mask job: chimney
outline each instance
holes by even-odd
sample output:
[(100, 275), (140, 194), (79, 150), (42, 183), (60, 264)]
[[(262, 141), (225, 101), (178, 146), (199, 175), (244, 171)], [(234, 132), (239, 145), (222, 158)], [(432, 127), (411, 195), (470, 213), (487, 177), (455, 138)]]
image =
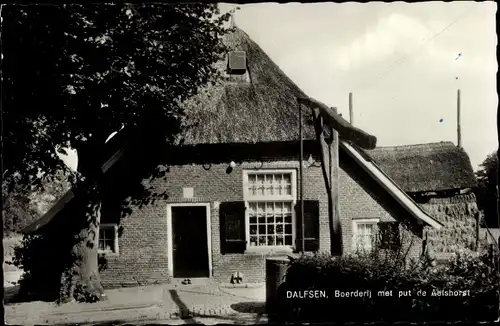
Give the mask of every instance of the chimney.
[(234, 14), (231, 14), (230, 17), (230, 28), (235, 28), (236, 26), (235, 20), (234, 18)]
[(461, 94), (460, 89), (458, 89), (457, 94), (457, 147), (462, 148), (461, 126), (461, 114), (460, 110), (461, 110), (460, 100), (460, 96)]
[(352, 123), (354, 122), (353, 111), (353, 101), (352, 92), (350, 92), (349, 95), (349, 121), (351, 125), (355, 125)]

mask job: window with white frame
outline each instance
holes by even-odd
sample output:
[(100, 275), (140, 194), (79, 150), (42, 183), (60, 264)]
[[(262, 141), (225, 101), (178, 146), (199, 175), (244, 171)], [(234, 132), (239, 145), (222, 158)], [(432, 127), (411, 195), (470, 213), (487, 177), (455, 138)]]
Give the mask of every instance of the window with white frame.
[(294, 205), (296, 198), (296, 174), (294, 170), (275, 170), (271, 171), (244, 171), (244, 193), (247, 209), (247, 231), (248, 247), (293, 246), (295, 240), (294, 213)]
[(377, 219), (361, 219), (359, 220), (353, 220), (353, 248), (355, 252), (363, 253), (367, 253), (371, 252), (374, 248), (376, 243), (377, 237), (377, 223), (380, 221)]
[(99, 253), (111, 253), (118, 254), (118, 226), (115, 224), (101, 224), (99, 227), (98, 250)]

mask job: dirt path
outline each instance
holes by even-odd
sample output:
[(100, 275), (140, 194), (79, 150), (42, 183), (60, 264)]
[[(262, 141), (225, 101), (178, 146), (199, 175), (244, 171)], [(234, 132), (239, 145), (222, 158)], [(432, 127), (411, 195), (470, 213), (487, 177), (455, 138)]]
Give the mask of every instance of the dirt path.
[[(175, 287), (167, 285), (161, 285), (133, 288), (116, 289), (107, 291), (109, 301), (92, 304), (67, 304), (60, 306), (45, 302), (29, 302), (5, 305), (6, 319), (8, 323), (25, 325), (44, 324), (58, 325), (63, 324), (97, 324), (110, 323), (116, 324), (139, 323), (145, 324), (152, 323), (195, 324), (199, 323), (212, 324), (222, 323), (233, 324), (249, 324), (262, 323), (266, 320), (262, 318), (265, 301), (263, 289), (233, 289), (228, 293), (215, 284), (205, 286)], [(138, 308), (141, 303), (142, 307)]]

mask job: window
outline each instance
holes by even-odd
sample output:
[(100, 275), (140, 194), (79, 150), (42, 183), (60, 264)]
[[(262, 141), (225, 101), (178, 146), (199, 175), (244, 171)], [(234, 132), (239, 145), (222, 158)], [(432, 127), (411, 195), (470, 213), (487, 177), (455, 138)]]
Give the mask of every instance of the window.
[(376, 240), (378, 219), (361, 219), (359, 220), (353, 220), (353, 251), (361, 253), (366, 253), (371, 252), (374, 248)]
[(295, 174), (294, 171), (286, 173), (271, 173), (267, 172), (263, 173), (247, 173), (246, 184), (246, 200), (268, 200), (279, 199), (293, 201), (295, 200), (294, 178)]
[(244, 177), (244, 195), (247, 207), (246, 216), (248, 223), (247, 235), (248, 243), (248, 247), (293, 246), (295, 239), (295, 218), (294, 207), (296, 196), (296, 173), (292, 170), (286, 171), (266, 171), (252, 172), (246, 171)]
[(101, 224), (99, 228), (98, 249), (98, 253), (111, 253), (118, 254), (118, 235), (117, 237), (118, 230), (118, 226), (115, 224)]
[(227, 70), (230, 75), (241, 75), (245, 74), (247, 66), (247, 62), (246, 53), (245, 51), (231, 51), (228, 55), (228, 61)]
[(384, 249), (395, 250), (399, 249), (401, 245), (401, 240), (400, 236), (399, 223), (395, 222), (378, 222), (378, 226), (380, 237), (380, 246), (379, 244), (380, 249)]
[(250, 202), (248, 211), (249, 219), (250, 246), (292, 246), (294, 242), (293, 235), (292, 210), (292, 202)]

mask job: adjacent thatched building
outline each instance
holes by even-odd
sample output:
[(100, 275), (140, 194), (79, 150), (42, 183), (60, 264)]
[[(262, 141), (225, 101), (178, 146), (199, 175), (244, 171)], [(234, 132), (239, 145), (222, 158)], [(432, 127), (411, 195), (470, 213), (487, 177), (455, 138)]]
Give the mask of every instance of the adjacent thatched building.
[(455, 246), (474, 248), (478, 237), (477, 222), (480, 214), (473, 191), (476, 186), (476, 180), (469, 157), (464, 150), (449, 142), (440, 142), (425, 144), (389, 147), (381, 147), (367, 152), (382, 170), (428, 212), (446, 226), (440, 230), (429, 230), (428, 235), (428, 244), (436, 253), (444, 255), (455, 252)]
[[(166, 172), (165, 178), (150, 179), (145, 164), (152, 156), (144, 144), (137, 144), (133, 151), (111, 157), (106, 164), (107, 194), (103, 206), (99, 236), (99, 249), (107, 262), (106, 268), (100, 272), (104, 285), (144, 284), (169, 281), (176, 278), (208, 277), (227, 283), (239, 272), (243, 282), (262, 282), (265, 278), (264, 269), (265, 257), (301, 251), (330, 251), (330, 238), (328, 212), (328, 198), (310, 114), (304, 114), (304, 161), (300, 162), (298, 97), (306, 96), (279, 68), (247, 34), (237, 28), (226, 40), (233, 48), (220, 64), (226, 76), (220, 84), (204, 89), (199, 95), (184, 103), (191, 127), (184, 133), (185, 143), (181, 146), (158, 147), (153, 151), (158, 154), (150, 165), (160, 164)], [(361, 151), (347, 135), (361, 133), (333, 112), (332, 117), (345, 131), (338, 131), (339, 142), (331, 153), (339, 161), (336, 178), (332, 178), (338, 191), (336, 202), (339, 208), (344, 253), (372, 249), (377, 228), (388, 231), (381, 244), (388, 250), (395, 246), (403, 246), (412, 258), (421, 256), (424, 228), (441, 228), (441, 224), (424, 211), (374, 164), (363, 156)], [(130, 200), (120, 213), (113, 204), (142, 193), (133, 191), (135, 183), (145, 185), (153, 193), (166, 193), (169, 197), (140, 204)], [(52, 217), (61, 215), (61, 222), (74, 195), (68, 194), (41, 221), (27, 228), (25, 232), (38, 232), (50, 227)], [(304, 220), (300, 220), (299, 190), (302, 181), (304, 192)], [(304, 166), (304, 180), (299, 179), (299, 166)], [(139, 140), (125, 137), (121, 131), (125, 143)]]

